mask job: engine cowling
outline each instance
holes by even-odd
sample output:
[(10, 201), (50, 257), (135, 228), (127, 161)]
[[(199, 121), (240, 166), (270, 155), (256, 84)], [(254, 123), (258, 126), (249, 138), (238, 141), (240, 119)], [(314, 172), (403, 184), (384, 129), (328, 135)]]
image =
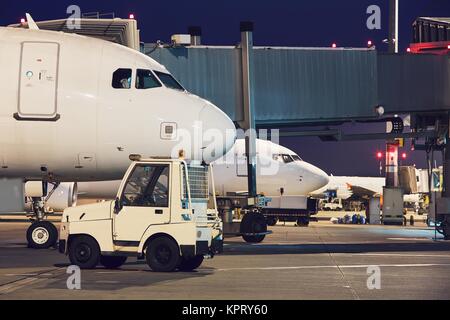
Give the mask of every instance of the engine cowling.
[[(77, 202), (78, 194), (77, 182), (63, 182), (65, 183), (60, 183), (56, 189), (52, 192), (52, 186), (49, 185), (48, 193), (53, 192), (49, 198), (46, 202), (45, 206), (49, 211), (60, 212), (67, 208), (71, 207), (76, 206)], [(25, 183), (25, 197), (35, 197), (40, 196), (40, 193), (42, 193), (42, 183), (39, 181), (30, 181)], [(31, 202), (27, 200), (26, 207), (27, 211), (32, 211)]]

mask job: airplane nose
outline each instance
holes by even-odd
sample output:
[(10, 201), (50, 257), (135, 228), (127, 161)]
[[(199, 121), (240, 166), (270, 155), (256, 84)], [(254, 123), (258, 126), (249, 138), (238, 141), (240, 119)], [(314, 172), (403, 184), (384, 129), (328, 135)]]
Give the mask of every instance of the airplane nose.
[[(221, 110), (217, 107), (211, 104), (208, 104), (200, 111), (199, 118), (202, 127), (203, 133), (204, 160), (208, 162), (216, 160), (226, 154), (234, 145), (236, 138), (236, 129), (234, 124), (230, 118)], [(210, 148), (214, 145), (213, 150)]]
[(308, 173), (307, 176), (309, 176), (309, 183), (311, 190), (310, 192), (314, 191), (321, 188), (325, 186), (329, 183), (329, 177), (324, 171), (319, 168), (312, 165), (308, 165), (307, 169), (306, 169)]

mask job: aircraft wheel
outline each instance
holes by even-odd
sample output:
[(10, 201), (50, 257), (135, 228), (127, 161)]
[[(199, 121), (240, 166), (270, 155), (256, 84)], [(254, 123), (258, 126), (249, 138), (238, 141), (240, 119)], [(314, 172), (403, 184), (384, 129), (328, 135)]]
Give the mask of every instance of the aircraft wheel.
[(309, 225), (309, 219), (306, 217), (299, 217), (296, 222), (297, 224), (297, 226), (302, 227), (308, 227)]
[(149, 266), (153, 271), (160, 272), (170, 272), (175, 270), (179, 263), (180, 259), (180, 255), (177, 243), (171, 239), (166, 237), (160, 237), (153, 240), (148, 244), (146, 252), (146, 259)]
[(262, 214), (251, 212), (253, 213), (247, 213), (243, 218), (241, 222), (240, 230), (244, 235), (242, 236), (245, 241), (251, 243), (258, 243), (264, 240), (266, 234), (260, 235), (246, 235), (246, 233), (260, 233), (267, 232), (267, 223), (265, 219)]
[(27, 237), (28, 247), (36, 249), (46, 249), (55, 246), (58, 238), (58, 231), (54, 224), (50, 222), (46, 221), (36, 221), (31, 224), (27, 231)]
[(266, 218), (267, 224), (269, 226), (275, 226), (278, 221), (278, 219), (274, 217), (268, 217), (270, 218)]
[(105, 268), (110, 269), (116, 269), (120, 267), (126, 262), (127, 258), (127, 256), (103, 256), (103, 254), (100, 258), (100, 264), (104, 266)]
[(85, 236), (81, 235), (83, 236), (78, 236), (71, 240), (69, 244), (69, 258), (71, 263), (78, 266), (82, 269), (92, 269), (96, 267), (100, 259), (100, 249), (98, 244), (96, 240), (89, 236)]
[(444, 239), (446, 240), (450, 240), (450, 217), (447, 216), (442, 222), (440, 226), (441, 231), (442, 229), (442, 234), (444, 235)]
[(204, 256), (202, 255), (196, 255), (196, 256), (188, 258), (184, 258), (184, 257), (181, 258), (181, 262), (178, 267), (179, 270), (182, 271), (192, 271), (198, 268), (202, 263), (204, 259)]

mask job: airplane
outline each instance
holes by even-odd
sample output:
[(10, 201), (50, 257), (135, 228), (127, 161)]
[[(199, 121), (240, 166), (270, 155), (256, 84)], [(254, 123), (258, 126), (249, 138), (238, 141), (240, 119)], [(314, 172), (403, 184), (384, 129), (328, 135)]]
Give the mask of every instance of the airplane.
[[(291, 213), (297, 210), (306, 210), (307, 195), (311, 192), (326, 185), (329, 180), (325, 172), (311, 164), (304, 161), (293, 151), (287, 148), (269, 141), (257, 139), (256, 147), (257, 157), (257, 191), (272, 200), (268, 205), (267, 211), (279, 212), (284, 210)], [(212, 163), (214, 175), (216, 195), (225, 196), (229, 193), (247, 193), (247, 167), (245, 155), (245, 139), (237, 139), (235, 145), (229, 150), (227, 154)], [(77, 183), (78, 195), (79, 199), (111, 199), (115, 197), (121, 180), (110, 181), (82, 182)], [(69, 204), (70, 195), (61, 191), (48, 199), (56, 203), (64, 203)]]
[[(311, 196), (318, 198), (338, 199), (348, 201), (366, 202), (375, 197), (382, 197), (386, 179), (383, 177), (370, 177), (348, 176), (329, 176), (329, 183), (323, 187), (310, 193)], [(414, 193), (412, 194), (404, 194), (404, 202), (410, 205), (412, 205), (417, 211), (420, 206), (419, 204), (423, 201), (421, 193)], [(342, 203), (340, 205), (339, 209), (343, 209)]]
[(203, 152), (212, 146), (224, 154), (233, 146), (236, 134), (234, 123), (224, 112), (210, 102), (188, 92), (170, 73), (165, 67), (148, 56), (124, 46), (95, 38), (60, 32), (40, 30), (28, 13), (28, 28), (0, 27), (0, 66), (2, 73), (0, 80), (0, 94), (2, 98), (0, 113), (0, 178), (19, 178), (25, 181), (43, 181), (41, 188), (30, 188), (34, 191), (29, 194), (36, 220), (27, 231), (28, 245), (34, 248), (46, 248), (56, 243), (57, 229), (50, 223), (45, 221), (44, 198), (50, 194), (49, 185), (53, 185), (53, 191), (61, 182), (112, 180), (121, 178), (130, 163), (129, 156), (135, 154), (146, 156), (173, 156), (180, 151), (179, 134), (202, 137), (211, 130), (222, 133), (222, 141), (201, 139), (200, 143), (184, 146), (183, 150), (190, 159), (209, 163), (222, 155)]
[(369, 177), (347, 176), (331, 176), (329, 178), (329, 183), (325, 186), (310, 193), (311, 196), (322, 198), (327, 197), (338, 198), (344, 200), (367, 200), (373, 197), (380, 196), (382, 195), (383, 188), (385, 184), (385, 177)]

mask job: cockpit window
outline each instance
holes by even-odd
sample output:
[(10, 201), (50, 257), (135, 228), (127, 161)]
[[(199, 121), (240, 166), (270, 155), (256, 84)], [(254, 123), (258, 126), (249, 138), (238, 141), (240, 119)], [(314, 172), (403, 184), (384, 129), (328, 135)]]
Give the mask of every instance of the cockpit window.
[(283, 160), (285, 163), (289, 163), (294, 161), (290, 155), (284, 154), (282, 156)]
[(273, 157), (274, 160), (277, 160), (285, 163), (289, 163), (295, 161), (297, 161), (290, 156), (292, 155), (284, 154), (274, 154)]
[(113, 74), (112, 81), (112, 87), (116, 89), (129, 89), (131, 88), (132, 70), (133, 69), (127, 69), (121, 68), (116, 70)]
[(154, 72), (164, 85), (168, 88), (184, 91), (185, 90), (177, 80), (171, 75), (170, 74), (156, 71), (154, 71)]
[(150, 70), (138, 69), (137, 68), (136, 83), (136, 88), (139, 89), (149, 89), (159, 87), (163, 86), (161, 84), (153, 74)]
[(294, 159), (294, 161), (303, 161), (299, 156), (294, 154), (295, 155), (291, 155), (292, 159)]

